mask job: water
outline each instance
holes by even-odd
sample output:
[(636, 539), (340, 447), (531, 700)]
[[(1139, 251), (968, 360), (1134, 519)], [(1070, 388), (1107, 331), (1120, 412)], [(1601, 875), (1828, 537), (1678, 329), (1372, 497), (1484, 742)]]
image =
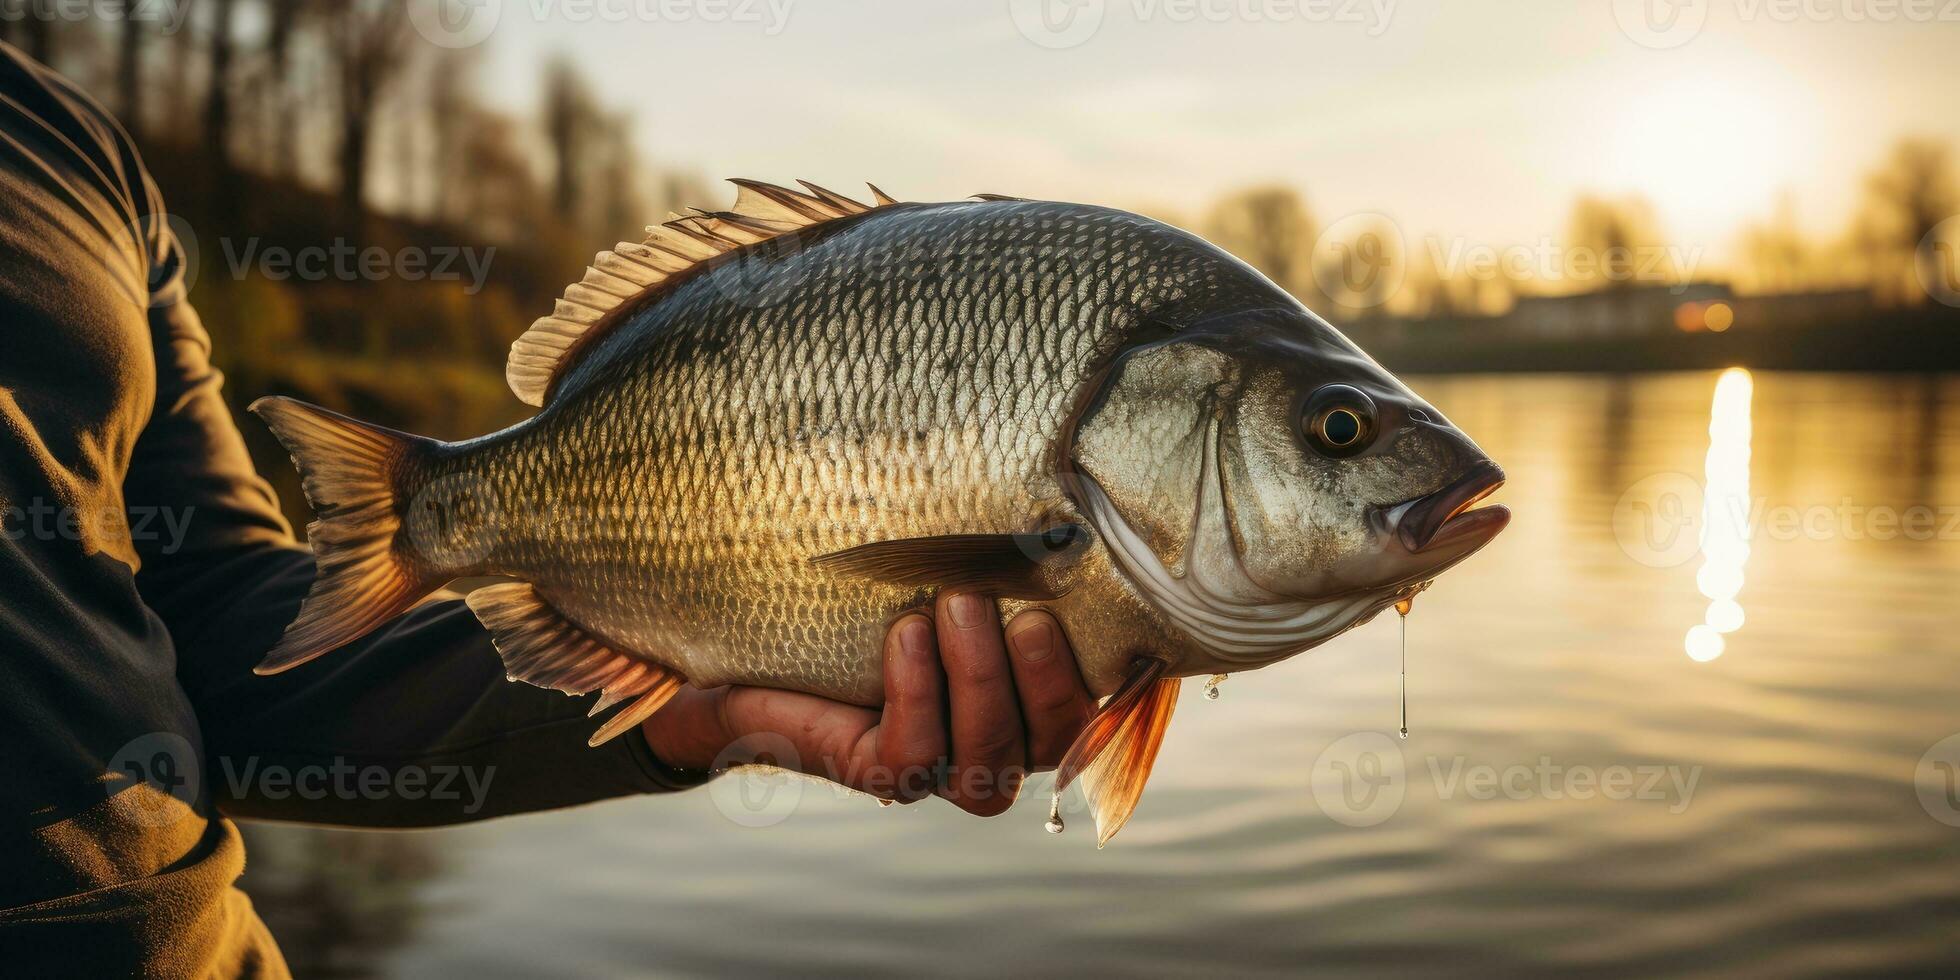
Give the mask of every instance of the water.
[[(1762, 976), (1960, 966), (1960, 738), (1960, 672), (1960, 378), (1754, 375), (1745, 397), (1718, 402), (1716, 373), (1639, 377), (1459, 377), (1414, 382), (1507, 467), (1513, 524), (1496, 543), (1422, 595), (1408, 698), (1423, 723), (1407, 742), (1396, 738), (1397, 624), (1390, 616), (1276, 668), (1234, 676), (1229, 699), (1211, 703), (1191, 686), (1177, 712), (1147, 795), (1127, 829), (1100, 852), (1089, 834), (1043, 834), (1046, 776), (1003, 818), (974, 820), (937, 803), (887, 809), (790, 783), (746, 787), (788, 818), (768, 827), (741, 827), (722, 812), (746, 806), (725, 790), (617, 803), (386, 840), (418, 842), (418, 853), (364, 870), (342, 849), (299, 844), (364, 836), (258, 828), (248, 881), (278, 933), (324, 919), (353, 937), (342, 950), (306, 929), (299, 957), (402, 976), (849, 975), (863, 972), (1426, 975), (1725, 973)], [(1934, 508), (1932, 529), (1903, 534), (1879, 514), (1913, 518), (1912, 507)], [(337, 887), (264, 887), (313, 873)]]

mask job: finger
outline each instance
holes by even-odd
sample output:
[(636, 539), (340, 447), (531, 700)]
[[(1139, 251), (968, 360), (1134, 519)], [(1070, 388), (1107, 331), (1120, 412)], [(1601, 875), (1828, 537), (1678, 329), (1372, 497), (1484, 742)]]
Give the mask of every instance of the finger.
[(1016, 616), (1006, 629), (1015, 686), (1025, 724), (1028, 761), (1035, 771), (1055, 768), (1092, 714), (1092, 702), (1059, 622), (1044, 610), (1027, 610)]
[(875, 747), (878, 715), (875, 711), (806, 694), (764, 688), (722, 687), (704, 691), (688, 686), (643, 725), (648, 744), (663, 763), (683, 769), (714, 770), (761, 762), (818, 776), (879, 796)]
[[(722, 716), (734, 737), (724, 754), (733, 757), (732, 764), (758, 760), (813, 775), (875, 795), (888, 796), (891, 788), (878, 771), (875, 748), (879, 716), (877, 711), (807, 694), (766, 688), (732, 687), (723, 699)], [(739, 757), (759, 754), (779, 757), (748, 760)]]
[(996, 606), (989, 596), (968, 593), (941, 596), (936, 618), (941, 659), (946, 673), (951, 735), (950, 770), (940, 795), (971, 813), (987, 817), (1005, 811), (1013, 801), (1026, 770), (1025, 734)]
[(945, 677), (929, 617), (914, 613), (900, 618), (887, 632), (884, 648), (885, 703), (876, 734), (876, 759), (891, 784), (890, 798), (909, 802), (930, 795), (937, 785), (937, 766), (946, 753)]

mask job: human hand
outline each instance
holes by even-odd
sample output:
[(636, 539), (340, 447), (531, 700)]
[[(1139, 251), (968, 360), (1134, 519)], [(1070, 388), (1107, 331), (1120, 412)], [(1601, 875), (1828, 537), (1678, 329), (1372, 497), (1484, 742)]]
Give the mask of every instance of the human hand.
[(772, 760), (885, 799), (908, 802), (935, 794), (978, 816), (997, 815), (1012, 805), (1025, 774), (1055, 768), (1095, 707), (1058, 621), (1044, 610), (1025, 610), (1002, 629), (995, 604), (988, 595), (970, 594), (941, 595), (932, 613), (907, 613), (888, 628), (883, 649), (886, 702), (882, 709), (870, 709), (797, 692), (753, 687), (685, 688), (642, 725), (650, 748), (663, 763), (681, 769), (710, 770), (728, 747), (750, 735), (765, 733), (785, 738), (796, 758)]

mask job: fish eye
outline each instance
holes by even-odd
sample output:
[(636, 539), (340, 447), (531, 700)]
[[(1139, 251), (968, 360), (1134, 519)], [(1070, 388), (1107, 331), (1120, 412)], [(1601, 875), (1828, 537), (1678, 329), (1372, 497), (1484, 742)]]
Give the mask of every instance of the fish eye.
[(1319, 454), (1332, 458), (1343, 458), (1355, 455), (1366, 449), (1375, 434), (1375, 408), (1371, 399), (1360, 390), (1348, 385), (1332, 384), (1321, 387), (1305, 400), (1302, 411), (1302, 431), (1308, 444)]

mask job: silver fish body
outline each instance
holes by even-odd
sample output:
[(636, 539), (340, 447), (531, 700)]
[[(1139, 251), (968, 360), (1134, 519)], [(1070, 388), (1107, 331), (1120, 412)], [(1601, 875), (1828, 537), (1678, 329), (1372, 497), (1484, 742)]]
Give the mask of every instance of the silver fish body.
[[(1195, 236), (1134, 214), (1092, 206), (1004, 199), (827, 210), (822, 191), (778, 210), (824, 212), (825, 221), (770, 223), (635, 294), (621, 288), (597, 326), (549, 335), (547, 357), (513, 348), (512, 386), (544, 403), (533, 419), (466, 443), (436, 444), (280, 403), (264, 413), (299, 461), (326, 532), (322, 584), (267, 669), (284, 669), (357, 632), (373, 615), (336, 626), (333, 617), (464, 575), (501, 575), (530, 585), (520, 597), (545, 620), (481, 609), (518, 677), (567, 690), (643, 690), (635, 670), (655, 664), (702, 686), (735, 683), (795, 689), (868, 706), (883, 702), (879, 635), (894, 615), (927, 602), (939, 582), (858, 573), (817, 559), (887, 543), (915, 542), (927, 566), (936, 542), (1077, 529), (1069, 548), (1030, 556), (1032, 587), (1005, 612), (1038, 600), (1061, 618), (1092, 691), (1115, 693), (1139, 656), (1164, 662), (1167, 677), (1247, 670), (1301, 651), (1371, 617), (1488, 541), (1504, 524), (1502, 508), (1466, 511), (1502, 477), (1471, 441), (1327, 324), (1254, 270)], [(742, 234), (748, 218), (724, 212), (685, 227), (695, 237)], [(568, 636), (583, 646), (547, 671), (532, 661)], [(559, 312), (574, 319), (593, 290), (575, 284)], [(359, 470), (333, 461), (322, 441), (365, 459)], [(604, 291), (617, 278), (595, 269), (587, 281)], [(384, 551), (396, 572), (368, 572)]]

